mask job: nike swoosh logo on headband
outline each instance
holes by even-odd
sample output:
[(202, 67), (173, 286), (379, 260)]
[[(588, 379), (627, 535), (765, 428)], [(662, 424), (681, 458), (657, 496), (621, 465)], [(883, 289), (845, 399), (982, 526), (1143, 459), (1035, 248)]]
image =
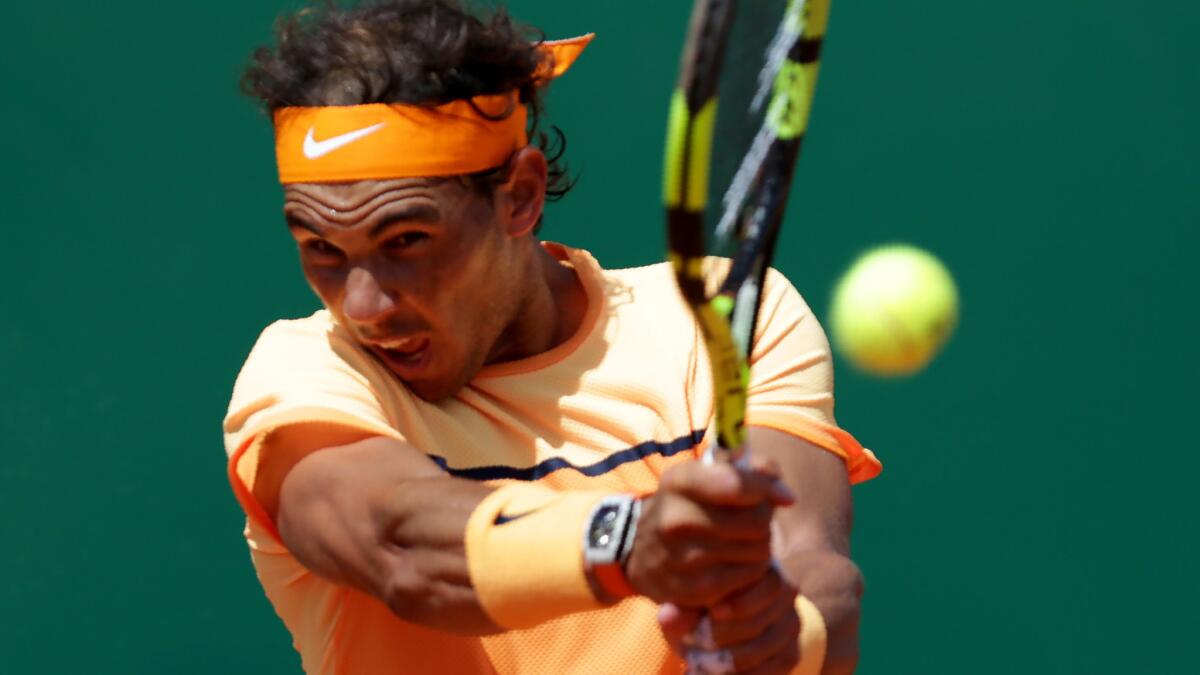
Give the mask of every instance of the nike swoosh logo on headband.
[(304, 140), (303, 153), (310, 160), (316, 160), (334, 151), (377, 132), (384, 127), (387, 123), (379, 123), (372, 126), (343, 134), (321, 141), (315, 140), (315, 128), (310, 127)]

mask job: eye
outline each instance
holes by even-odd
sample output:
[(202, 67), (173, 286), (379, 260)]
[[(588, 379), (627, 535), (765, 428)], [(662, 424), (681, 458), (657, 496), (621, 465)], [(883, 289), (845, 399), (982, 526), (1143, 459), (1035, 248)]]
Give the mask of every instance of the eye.
[(384, 245), (387, 250), (392, 251), (404, 251), (429, 239), (430, 237), (429, 233), (423, 231), (415, 230), (402, 233), (388, 240)]
[(303, 252), (315, 262), (328, 264), (341, 262), (343, 256), (342, 251), (335, 246), (322, 239), (312, 238), (302, 243)]

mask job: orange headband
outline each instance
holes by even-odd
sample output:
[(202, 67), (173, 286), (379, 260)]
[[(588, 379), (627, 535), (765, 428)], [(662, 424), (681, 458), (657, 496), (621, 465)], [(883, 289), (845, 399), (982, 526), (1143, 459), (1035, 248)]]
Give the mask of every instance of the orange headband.
[[(455, 101), (436, 107), (402, 104), (371, 104), (351, 106), (287, 107), (275, 111), (276, 150), (280, 183), (320, 183), (413, 177), (429, 177), (471, 174), (497, 167), (527, 143), (527, 108), (519, 103), (516, 92)], [(542, 43), (539, 47), (548, 57), (537, 77), (545, 83), (565, 73), (595, 36), (590, 34), (576, 38)]]

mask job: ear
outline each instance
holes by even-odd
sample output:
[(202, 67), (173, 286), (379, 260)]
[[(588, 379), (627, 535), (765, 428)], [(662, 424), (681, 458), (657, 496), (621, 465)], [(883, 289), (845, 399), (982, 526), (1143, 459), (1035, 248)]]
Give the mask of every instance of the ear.
[(524, 236), (532, 231), (539, 221), (543, 212), (548, 169), (546, 158), (541, 150), (532, 146), (528, 146), (514, 153), (508, 178), (497, 187), (497, 194), (500, 199), (501, 212), (506, 216), (506, 230), (508, 235), (514, 237)]

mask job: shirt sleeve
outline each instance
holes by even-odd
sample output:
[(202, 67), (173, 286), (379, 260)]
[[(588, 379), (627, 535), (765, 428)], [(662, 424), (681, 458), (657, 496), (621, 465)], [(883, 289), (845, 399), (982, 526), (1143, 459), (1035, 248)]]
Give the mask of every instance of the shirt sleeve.
[(858, 483), (871, 479), (880, 473), (882, 466), (872, 452), (866, 449), (850, 434), (838, 426), (834, 416), (833, 373), (830, 347), (823, 329), (799, 293), (783, 275), (772, 269), (768, 272), (759, 313), (757, 335), (750, 359), (751, 370), (747, 407), (747, 424), (772, 428), (797, 436), (836, 454), (845, 460), (851, 482)]
[(341, 330), (319, 313), (307, 319), (277, 322), (266, 329), (255, 344), (236, 381), (223, 427), (229, 477), (235, 494), (249, 517), (251, 529), (275, 530), (251, 494), (263, 443), (256, 443), (267, 431), (294, 424), (330, 424), (358, 429), (379, 435), (401, 438), (390, 421), (378, 394), (382, 369)]

